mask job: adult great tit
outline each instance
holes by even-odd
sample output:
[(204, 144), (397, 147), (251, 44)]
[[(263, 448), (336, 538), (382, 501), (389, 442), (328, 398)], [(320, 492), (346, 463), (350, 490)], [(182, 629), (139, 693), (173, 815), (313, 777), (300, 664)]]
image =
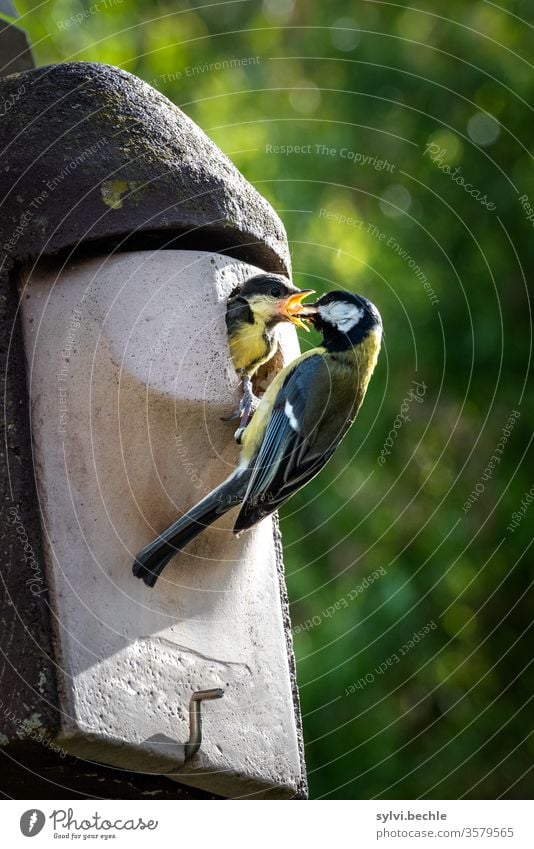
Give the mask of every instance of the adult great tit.
[(277, 324), (286, 321), (308, 330), (308, 328), (299, 317), (303, 309), (302, 300), (309, 295), (314, 294), (313, 289), (299, 290), (286, 279), (272, 275), (262, 274), (251, 278), (232, 292), (227, 302), (226, 321), (230, 351), (235, 368), (242, 380), (243, 396), (237, 415), (242, 418), (236, 436), (238, 441), (251, 416), (257, 403), (252, 388), (252, 378), (261, 366), (272, 358), (277, 351), (278, 343), (274, 332)]
[(251, 527), (274, 511), (321, 470), (351, 425), (362, 403), (379, 354), (382, 334), (382, 320), (376, 307), (364, 297), (335, 290), (322, 297), (314, 304), (305, 306), (305, 315), (323, 335), (322, 344), (300, 356), (279, 372), (268, 388), (243, 436), (239, 466), (227, 479), (141, 551), (134, 561), (133, 574), (152, 587), (169, 560), (216, 519), (234, 507), (241, 505), (233, 530), (236, 534)]

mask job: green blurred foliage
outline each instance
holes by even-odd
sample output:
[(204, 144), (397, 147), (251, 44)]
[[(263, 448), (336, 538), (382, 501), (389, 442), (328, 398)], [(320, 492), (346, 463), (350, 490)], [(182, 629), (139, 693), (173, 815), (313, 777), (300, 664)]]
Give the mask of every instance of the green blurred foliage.
[[(531, 546), (534, 506), (513, 530), (506, 529), (534, 481), (530, 451), (532, 394), (527, 388), (532, 328), (527, 287), (532, 270), (533, 227), (518, 199), (526, 194), (534, 205), (532, 154), (532, 7), (526, 0), (499, 6), (490, 2), (424, 1), (419, 12), (398, 4), (309, 0), (252, 0), (212, 4), (106, 0), (99, 4), (54, 0), (38, 5), (20, 0), (39, 64), (76, 59), (113, 63), (144, 78), (184, 109), (229, 156), (278, 211), (289, 233), (296, 282), (323, 291), (341, 286), (370, 296), (383, 314), (386, 342), (359, 419), (328, 468), (281, 511), (312, 797), (458, 798), (529, 797), (532, 793), (532, 641)], [(394, 433), (382, 466), (378, 460), (413, 380), (427, 386), (421, 402), (411, 399), (407, 420)], [(488, 480), (482, 478), (513, 409), (521, 413)], [(489, 210), (452, 177), (459, 175), (496, 207)], [(437, 625), (396, 661), (402, 647), (429, 622)], [(301, 153), (275, 153), (271, 146), (311, 146)], [(380, 568), (385, 573), (360, 592), (361, 581)], [(352, 593), (353, 599), (330, 615), (327, 609)], [(484, 488), (468, 509), (462, 509), (472, 490)], [(433, 161), (426, 146), (443, 153)], [(88, 9), (81, 23), (71, 20)]]

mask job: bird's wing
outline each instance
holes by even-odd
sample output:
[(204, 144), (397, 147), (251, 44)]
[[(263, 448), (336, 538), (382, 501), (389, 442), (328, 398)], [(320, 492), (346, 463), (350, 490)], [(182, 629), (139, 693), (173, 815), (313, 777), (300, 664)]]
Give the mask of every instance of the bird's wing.
[(318, 473), (330, 457), (342, 435), (330, 442), (321, 438), (324, 424), (329, 415), (330, 376), (324, 357), (315, 355), (302, 361), (287, 377), (276, 398), (254, 466), (242, 506), (234, 528), (236, 532), (250, 527), (265, 516), (273, 512), (291, 495)]
[(254, 317), (251, 309), (247, 301), (242, 297), (238, 296), (230, 299), (227, 304), (226, 317), (226, 322), (228, 333), (234, 333), (240, 327), (242, 323), (249, 324), (254, 324)]

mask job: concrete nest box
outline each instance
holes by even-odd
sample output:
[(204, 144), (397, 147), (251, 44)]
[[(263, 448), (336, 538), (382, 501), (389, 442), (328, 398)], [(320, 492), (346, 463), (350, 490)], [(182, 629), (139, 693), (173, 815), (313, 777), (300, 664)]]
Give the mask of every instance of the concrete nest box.
[[(80, 62), (28, 71), (0, 80), (0, 98), (18, 98), (8, 127), (2, 123), (1, 269), (5, 434), (8, 448), (0, 472), (7, 508), (2, 524), (4, 613), (0, 644), (6, 660), (3, 672), (8, 711), (0, 719), (1, 742), (37, 775), (42, 758), (83, 794), (88, 786), (79, 765), (66, 777), (72, 758), (87, 759), (87, 775), (95, 762), (131, 772), (133, 794), (146, 792), (146, 781), (161, 781), (169, 794), (169, 778), (219, 796), (302, 796), (305, 791), (299, 713), (279, 536), (270, 518), (237, 540), (230, 532), (231, 517), (209, 529), (176, 558), (152, 591), (130, 574), (134, 553), (226, 476), (238, 457), (232, 425), (221, 421), (237, 401), (238, 381), (230, 359), (224, 320), (226, 299), (236, 285), (261, 270), (289, 275), (289, 256), (284, 228), (273, 210), (192, 121), (145, 82), (115, 68)], [(220, 688), (224, 698), (205, 706), (202, 748), (184, 765), (183, 753), (189, 732), (188, 704), (192, 692)], [(283, 358), (295, 357), (299, 347), (292, 328), (279, 334)]]

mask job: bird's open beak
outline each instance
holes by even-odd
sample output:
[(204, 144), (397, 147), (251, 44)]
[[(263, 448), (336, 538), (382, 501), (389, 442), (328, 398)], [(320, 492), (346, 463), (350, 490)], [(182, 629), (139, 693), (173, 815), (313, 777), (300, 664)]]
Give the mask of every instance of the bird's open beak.
[(309, 332), (309, 327), (301, 320), (300, 316), (305, 314), (306, 306), (301, 303), (304, 298), (311, 294), (315, 294), (314, 290), (301, 290), (289, 296), (281, 305), (280, 311), (284, 318), (291, 322), (298, 327), (302, 328)]
[[(302, 305), (299, 314), (300, 320), (304, 319), (309, 322), (314, 323), (314, 319), (319, 315), (319, 309), (315, 303)], [(305, 325), (306, 329), (309, 330), (308, 325)]]

